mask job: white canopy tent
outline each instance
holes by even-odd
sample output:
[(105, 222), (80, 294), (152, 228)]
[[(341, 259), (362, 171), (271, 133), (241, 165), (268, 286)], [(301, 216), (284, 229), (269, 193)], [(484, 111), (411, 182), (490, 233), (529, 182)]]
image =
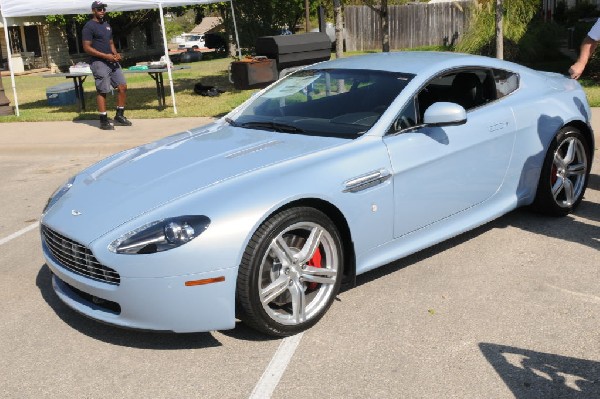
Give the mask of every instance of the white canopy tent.
[[(0, 0), (0, 12), (2, 16), (7, 47), (10, 73), (16, 112), (19, 117), (19, 107), (11, 56), (9, 41), (7, 18), (61, 14), (80, 14), (91, 13), (92, 0), (47, 0), (43, 1), (35, 0)], [(172, 7), (223, 2), (223, 0), (105, 0), (108, 12), (115, 11), (133, 11), (143, 9), (159, 9), (165, 57), (168, 61), (168, 48), (164, 20), (163, 7)], [(166, 62), (174, 113), (177, 114), (175, 95), (170, 62)], [(231, 7), (238, 51), (241, 58), (241, 53), (233, 5), (233, 0), (224, 0), (231, 3)]]

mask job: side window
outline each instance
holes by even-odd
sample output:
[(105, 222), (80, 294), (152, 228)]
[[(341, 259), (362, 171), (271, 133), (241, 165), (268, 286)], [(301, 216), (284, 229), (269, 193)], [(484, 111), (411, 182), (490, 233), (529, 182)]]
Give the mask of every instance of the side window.
[[(496, 72), (508, 73), (504, 71), (481, 68), (470, 68), (457, 70), (435, 77), (421, 89), (415, 97), (415, 101), (407, 105), (400, 114), (392, 126), (390, 131), (394, 132), (423, 123), (425, 111), (433, 104), (437, 102), (452, 102), (460, 105), (468, 111), (472, 109), (484, 105), (503, 96), (497, 90), (497, 83)], [(414, 115), (414, 123), (407, 125), (407, 121), (412, 119), (410, 115)]]
[(452, 102), (452, 84), (456, 74), (446, 74), (433, 79), (417, 94), (418, 116), (418, 123), (422, 123), (423, 121), (424, 114), (428, 107), (437, 102)]
[(495, 99), (495, 94), (493, 88), (493, 78), (489, 70), (481, 69), (475, 70), (463, 70), (454, 74), (451, 86), (450, 101), (459, 104), (468, 111), (474, 108), (481, 106), (490, 101)]
[(422, 117), (427, 107), (436, 102), (444, 101), (456, 103), (464, 107), (467, 111), (474, 108), (481, 106), (497, 98), (495, 88), (494, 77), (490, 69), (463, 69), (461, 70), (448, 73), (434, 79), (423, 89), (419, 95), (419, 110)]
[(495, 87), (498, 99), (508, 95), (518, 89), (519, 85), (519, 75), (513, 72), (502, 70), (493, 69)]

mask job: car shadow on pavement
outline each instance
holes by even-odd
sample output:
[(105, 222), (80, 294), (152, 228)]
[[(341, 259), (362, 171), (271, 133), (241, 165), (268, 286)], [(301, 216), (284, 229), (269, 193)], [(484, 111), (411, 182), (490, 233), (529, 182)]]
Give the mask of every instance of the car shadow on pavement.
[(584, 199), (573, 213), (563, 217), (547, 216), (530, 212), (526, 209), (519, 209), (500, 219), (509, 225), (530, 232), (537, 234), (555, 238), (587, 246), (600, 251), (600, 226), (590, 222), (600, 222), (600, 204), (588, 201)]
[(600, 397), (600, 362), (563, 356), (489, 343), (480, 343), (479, 347), (483, 354), (517, 399), (542, 398), (584, 399)]
[[(399, 259), (360, 275), (356, 277), (356, 287), (366, 284), (396, 272), (412, 265), (418, 263), (443, 252), (449, 249), (462, 244), (496, 227), (503, 227), (497, 226), (498, 220), (496, 220), (461, 234), (453, 238), (444, 241), (431, 247), (426, 248), (413, 254)], [(343, 286), (343, 290), (352, 289), (354, 286)]]
[(600, 175), (590, 174), (588, 182), (588, 186), (587, 189), (591, 189), (593, 190), (600, 191)]
[[(515, 227), (536, 234), (543, 235), (588, 246), (595, 249), (600, 250), (600, 227), (591, 223), (586, 223), (587, 220), (595, 222), (600, 222), (600, 204), (583, 200), (573, 214), (562, 217), (548, 216), (533, 212), (527, 208), (520, 208), (486, 224), (413, 254), (390, 263), (361, 275), (357, 276), (356, 281), (357, 287), (396, 272), (404, 268), (422, 261), (468, 241), (495, 228)], [(351, 286), (343, 289), (353, 289)]]
[(179, 334), (160, 332), (149, 332), (124, 329), (100, 323), (84, 316), (71, 309), (62, 302), (54, 292), (52, 286), (52, 275), (47, 265), (42, 265), (36, 279), (36, 284), (44, 300), (57, 315), (69, 326), (83, 334), (95, 339), (116, 345), (143, 349), (164, 350), (197, 349), (222, 346), (220, 342), (209, 333)]

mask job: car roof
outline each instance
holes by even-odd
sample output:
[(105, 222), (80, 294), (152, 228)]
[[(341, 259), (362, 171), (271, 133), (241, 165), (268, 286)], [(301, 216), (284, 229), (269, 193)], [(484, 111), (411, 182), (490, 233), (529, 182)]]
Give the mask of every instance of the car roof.
[(311, 68), (320, 69), (325, 68), (381, 70), (395, 72), (407, 73), (418, 75), (424, 74), (429, 75), (442, 70), (464, 66), (476, 66), (491, 67), (518, 71), (525, 68), (516, 64), (489, 57), (450, 52), (416, 51), (400, 51), (396, 52), (377, 53), (341, 58), (313, 65)]

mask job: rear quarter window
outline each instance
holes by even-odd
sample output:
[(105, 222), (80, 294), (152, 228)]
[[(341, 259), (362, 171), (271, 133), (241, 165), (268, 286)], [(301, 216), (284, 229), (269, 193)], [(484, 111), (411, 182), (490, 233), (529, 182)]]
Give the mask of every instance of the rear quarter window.
[(508, 71), (495, 69), (493, 71), (495, 83), (496, 85), (497, 99), (504, 97), (516, 91), (519, 87), (519, 75), (516, 73)]

